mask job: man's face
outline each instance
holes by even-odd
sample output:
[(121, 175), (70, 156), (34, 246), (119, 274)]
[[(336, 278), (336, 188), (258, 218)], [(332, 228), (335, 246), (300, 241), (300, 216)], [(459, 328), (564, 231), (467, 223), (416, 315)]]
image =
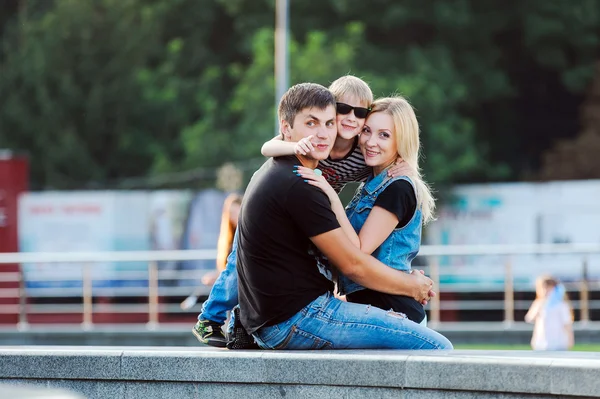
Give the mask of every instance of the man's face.
[(293, 123), (293, 127), (285, 121), (282, 121), (282, 131), (287, 141), (296, 142), (305, 137), (312, 136), (311, 142), (315, 150), (307, 154), (306, 158), (319, 161), (327, 158), (333, 146), (337, 134), (336, 119), (336, 110), (333, 105), (329, 105), (326, 109), (310, 108), (306, 108), (297, 114)]

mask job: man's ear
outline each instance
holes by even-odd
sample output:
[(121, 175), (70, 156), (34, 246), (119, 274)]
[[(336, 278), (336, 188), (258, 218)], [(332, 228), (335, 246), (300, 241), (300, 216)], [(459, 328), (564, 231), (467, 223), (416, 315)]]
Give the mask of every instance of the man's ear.
[(291, 141), (291, 130), (292, 128), (288, 122), (282, 119), (280, 122), (280, 130), (284, 141)]

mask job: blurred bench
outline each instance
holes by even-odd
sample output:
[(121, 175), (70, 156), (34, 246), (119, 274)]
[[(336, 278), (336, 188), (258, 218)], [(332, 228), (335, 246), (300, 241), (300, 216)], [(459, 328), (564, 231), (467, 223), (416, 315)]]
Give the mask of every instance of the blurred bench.
[(30, 387), (25, 383), (22, 385), (10, 385), (0, 384), (0, 394), (2, 398), (19, 399), (84, 399), (84, 397), (68, 391), (42, 387)]

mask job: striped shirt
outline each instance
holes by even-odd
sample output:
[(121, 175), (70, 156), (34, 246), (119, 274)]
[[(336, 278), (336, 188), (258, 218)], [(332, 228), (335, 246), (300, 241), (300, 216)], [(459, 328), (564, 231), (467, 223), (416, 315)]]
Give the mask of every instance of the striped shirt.
[(338, 194), (348, 182), (364, 182), (372, 174), (372, 168), (366, 165), (364, 158), (358, 145), (358, 136), (355, 140), (352, 148), (346, 156), (342, 159), (334, 160), (329, 157), (325, 160), (320, 161), (318, 168), (322, 171), (323, 175)]

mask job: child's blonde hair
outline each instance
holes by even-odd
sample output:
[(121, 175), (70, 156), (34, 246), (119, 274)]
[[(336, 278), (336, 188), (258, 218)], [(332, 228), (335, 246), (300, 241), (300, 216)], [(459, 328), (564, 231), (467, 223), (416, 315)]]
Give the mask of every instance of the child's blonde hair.
[(357, 98), (360, 102), (366, 104), (368, 108), (373, 102), (373, 94), (368, 84), (360, 78), (350, 75), (345, 75), (335, 80), (329, 87), (329, 89), (336, 99), (338, 100), (345, 95), (353, 96)]
[(377, 99), (373, 104), (371, 114), (378, 112), (386, 113), (392, 117), (394, 124), (394, 128), (397, 145), (397, 153), (416, 173), (412, 178), (415, 188), (418, 205), (422, 212), (423, 218), (423, 225), (434, 219), (435, 200), (428, 185), (422, 178), (418, 163), (420, 152), (420, 148), (419, 125), (413, 108), (407, 100), (400, 96), (389, 97)]

